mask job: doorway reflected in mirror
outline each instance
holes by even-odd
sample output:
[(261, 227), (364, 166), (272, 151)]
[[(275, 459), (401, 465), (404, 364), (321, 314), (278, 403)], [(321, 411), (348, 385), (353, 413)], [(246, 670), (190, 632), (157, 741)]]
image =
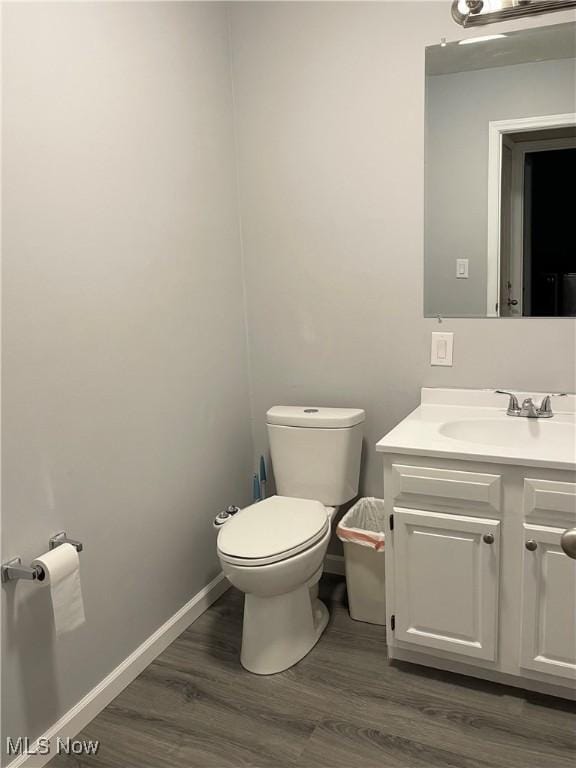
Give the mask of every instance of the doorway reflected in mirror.
[(576, 317), (576, 222), (574, 217), (576, 168), (576, 126), (562, 128), (503, 134), (501, 154), (500, 237), (499, 251), (500, 275), (499, 315), (504, 316)]

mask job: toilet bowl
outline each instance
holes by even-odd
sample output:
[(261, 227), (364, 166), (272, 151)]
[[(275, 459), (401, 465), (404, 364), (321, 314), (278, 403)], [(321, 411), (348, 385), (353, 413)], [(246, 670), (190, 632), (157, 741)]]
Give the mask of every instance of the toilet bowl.
[(317, 599), (317, 589), (331, 532), (331, 520), (335, 508), (326, 508), (319, 501), (273, 496), (238, 513), (232, 521), (224, 526), (218, 535), (218, 553), (224, 574), (233, 585), (245, 593), (241, 664), (255, 674), (273, 674), (287, 669), (306, 655), (318, 641), (328, 621), (328, 609)]
[(245, 593), (241, 662), (246, 669), (256, 674), (267, 675), (283, 671), (298, 662), (314, 647), (329, 621), (328, 609), (318, 598), (318, 585), (331, 532), (331, 524), (336, 508), (357, 495), (359, 475), (364, 411), (360, 409), (276, 406), (267, 411), (267, 428), (276, 485), (279, 494), (251, 505), (231, 516), (219, 529), (217, 549), (223, 572), (232, 584)]

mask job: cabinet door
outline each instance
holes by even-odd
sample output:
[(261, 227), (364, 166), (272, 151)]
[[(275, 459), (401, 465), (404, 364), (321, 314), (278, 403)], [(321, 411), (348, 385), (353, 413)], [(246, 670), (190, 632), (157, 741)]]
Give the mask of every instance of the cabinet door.
[(576, 679), (576, 561), (567, 556), (561, 549), (560, 540), (564, 529), (552, 527), (525, 524), (522, 601), (521, 644), (521, 663), (523, 667), (566, 678)]
[(394, 513), (394, 594), (396, 640), (490, 661), (496, 658), (497, 634), (500, 533), (500, 521), (460, 515), (409, 510), (395, 508)]

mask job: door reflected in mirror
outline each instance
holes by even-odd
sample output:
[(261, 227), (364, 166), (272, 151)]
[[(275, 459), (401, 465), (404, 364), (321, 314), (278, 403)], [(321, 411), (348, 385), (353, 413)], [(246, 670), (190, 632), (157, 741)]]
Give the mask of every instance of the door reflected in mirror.
[(570, 23), (514, 32), (468, 44), (451, 43), (426, 48), (425, 300), (425, 316), (466, 317), (576, 317), (576, 42), (576, 24)]
[(499, 242), (495, 242), (495, 252), (491, 256), (495, 261), (495, 269), (500, 269), (499, 298), (495, 305), (501, 316), (576, 316), (576, 289), (575, 204), (574, 186), (576, 178), (576, 126), (527, 130), (523, 132), (503, 132), (501, 137), (499, 214), (500, 218)]

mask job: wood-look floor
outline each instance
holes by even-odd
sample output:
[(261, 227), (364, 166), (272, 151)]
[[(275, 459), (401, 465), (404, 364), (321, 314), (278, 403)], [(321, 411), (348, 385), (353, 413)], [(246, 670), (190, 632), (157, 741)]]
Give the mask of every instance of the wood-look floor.
[(243, 595), (231, 589), (160, 656), (80, 734), (80, 738), (101, 740), (97, 757), (54, 757), (49, 768), (176, 768), (424, 768), (576, 768), (575, 705), (565, 701), (407, 664), (388, 664), (384, 628), (352, 621), (347, 613), (343, 580), (324, 576), (320, 594), (330, 607), (331, 621), (322, 639), (308, 656), (288, 671), (268, 678), (246, 673), (239, 665)]

